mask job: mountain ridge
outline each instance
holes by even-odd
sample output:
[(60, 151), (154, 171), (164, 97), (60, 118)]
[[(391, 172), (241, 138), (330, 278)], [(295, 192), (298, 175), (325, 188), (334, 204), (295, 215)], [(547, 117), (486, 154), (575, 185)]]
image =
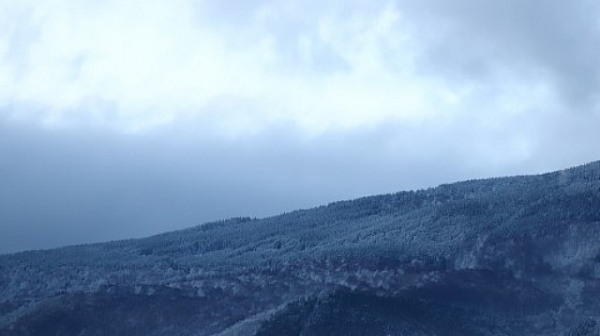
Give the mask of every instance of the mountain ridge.
[[(130, 335), (215, 335), (245, 324), (248, 335), (327, 335), (333, 333), (384, 335), (462, 335), (537, 335), (595, 334), (600, 317), (600, 304), (591, 299), (600, 292), (600, 160), (577, 167), (536, 175), (462, 181), (427, 189), (364, 197), (260, 219), (240, 218), (210, 223), (140, 239), (118, 241), (4, 255), (0, 256), (0, 330), (3, 335), (96, 335), (122, 333)], [(427, 322), (431, 317), (443, 322), (447, 316), (453, 316), (463, 324)], [(128, 321), (110, 312), (129, 309)], [(509, 307), (524, 307), (522, 317), (512, 314)], [(116, 321), (109, 333), (101, 319)], [(369, 308), (363, 312), (355, 307), (362, 299)], [(348, 321), (335, 311), (346, 312), (357, 320)], [(183, 302), (193, 313), (180, 311), (177, 304)], [(367, 321), (374, 320), (388, 326), (382, 329)], [(162, 325), (147, 322), (162, 318)], [(414, 308), (423, 316), (407, 313)], [(502, 304), (503, 295), (513, 298)]]
[(333, 201), (326, 204), (313, 207), (298, 209), (260, 218), (247, 216), (241, 216), (207, 222), (192, 226), (138, 238), (128, 238), (92, 243), (77, 244), (48, 248), (36, 249), (19, 251), (0, 254), (0, 257), (33, 252), (41, 252), (60, 249), (64, 249), (115, 243), (126, 243), (176, 233), (183, 233), (190, 230), (194, 230), (200, 227), (207, 226), (217, 226), (232, 221), (268, 220), (301, 212), (311, 211), (327, 207), (334, 206), (375, 198), (390, 196), (405, 193), (419, 193), (437, 189), (477, 183), (494, 181), (506, 179), (538, 177), (548, 175), (552, 175), (574, 171), (584, 171), (589, 168), (590, 170), (600, 171), (600, 160), (596, 160), (585, 164), (572, 167), (561, 170), (547, 172), (536, 174), (529, 174), (494, 177), (471, 179), (439, 184), (438, 186), (380, 194), (376, 194), (349, 199)]

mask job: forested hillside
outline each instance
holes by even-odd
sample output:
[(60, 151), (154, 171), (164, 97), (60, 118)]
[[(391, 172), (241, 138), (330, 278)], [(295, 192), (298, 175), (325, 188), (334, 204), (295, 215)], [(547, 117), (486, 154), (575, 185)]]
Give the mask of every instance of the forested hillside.
[(261, 336), (400, 335), (600, 335), (600, 161), (582, 166), (548, 174), (458, 182), (424, 190), (407, 191), (340, 202), (263, 219), (237, 218), (146, 238), (0, 256), (0, 334), (8, 336), (27, 335), (253, 335)]

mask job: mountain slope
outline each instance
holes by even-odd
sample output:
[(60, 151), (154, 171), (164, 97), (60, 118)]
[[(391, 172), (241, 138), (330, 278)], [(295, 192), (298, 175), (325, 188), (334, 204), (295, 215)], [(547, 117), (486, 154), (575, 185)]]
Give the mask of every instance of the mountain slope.
[(424, 190), (361, 198), (259, 220), (243, 218), (206, 224), (144, 239), (81, 246), (0, 256), (0, 334), (5, 335), (209, 335), (224, 334), (251, 335), (430, 335), (597, 335), (600, 313), (600, 257), (600, 161), (549, 174), (461, 182)]

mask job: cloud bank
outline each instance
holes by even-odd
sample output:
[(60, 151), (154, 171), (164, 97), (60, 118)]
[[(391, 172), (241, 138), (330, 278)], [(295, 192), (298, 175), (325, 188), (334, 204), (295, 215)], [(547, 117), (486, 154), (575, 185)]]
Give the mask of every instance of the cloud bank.
[(0, 208), (1, 252), (144, 235), (237, 215), (262, 216), (364, 195), (431, 186), (460, 179), (548, 171), (599, 159), (600, 77), (597, 56), (600, 52), (600, 5), (593, 1), (452, 1), (283, 1), (122, 1), (10, 0), (0, 2)]

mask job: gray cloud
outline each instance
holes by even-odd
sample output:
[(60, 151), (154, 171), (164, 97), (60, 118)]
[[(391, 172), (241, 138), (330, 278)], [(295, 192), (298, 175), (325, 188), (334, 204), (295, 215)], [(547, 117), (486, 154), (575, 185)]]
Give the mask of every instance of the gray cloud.
[(430, 41), (426, 46), (425, 61), (422, 66), (425, 72), (446, 73), (486, 83), (490, 74), (502, 67), (533, 75), (541, 73), (549, 75), (556, 83), (559, 93), (569, 106), (580, 109), (588, 109), (598, 104), (600, 84), (600, 69), (597, 65), (597, 56), (600, 52), (600, 5), (594, 1), (581, 1), (574, 3), (559, 1), (486, 1), (464, 0), (450, 2), (433, 0), (429, 1), (408, 1), (405, 8), (410, 12), (409, 17), (416, 18), (423, 26), (422, 32), (439, 35), (436, 40), (421, 35), (422, 40)]
[[(4, 121), (0, 124), (0, 195), (0, 252), (143, 236), (234, 216), (266, 216), (334, 201), (367, 195), (434, 186), (438, 184), (465, 179), (539, 172), (575, 165), (600, 157), (600, 150), (588, 144), (600, 141), (592, 122), (599, 121), (583, 118), (566, 124), (558, 120), (531, 120), (508, 132), (505, 128), (492, 133), (479, 127), (477, 120), (462, 120), (450, 125), (440, 122), (414, 127), (392, 122), (368, 129), (334, 132), (307, 139), (300, 128), (287, 124), (277, 125), (258, 135), (224, 141), (208, 136), (197, 136), (203, 129), (199, 121), (191, 121), (143, 134), (130, 135), (93, 127), (50, 130), (28, 123)], [(561, 155), (547, 155), (554, 151)]]

